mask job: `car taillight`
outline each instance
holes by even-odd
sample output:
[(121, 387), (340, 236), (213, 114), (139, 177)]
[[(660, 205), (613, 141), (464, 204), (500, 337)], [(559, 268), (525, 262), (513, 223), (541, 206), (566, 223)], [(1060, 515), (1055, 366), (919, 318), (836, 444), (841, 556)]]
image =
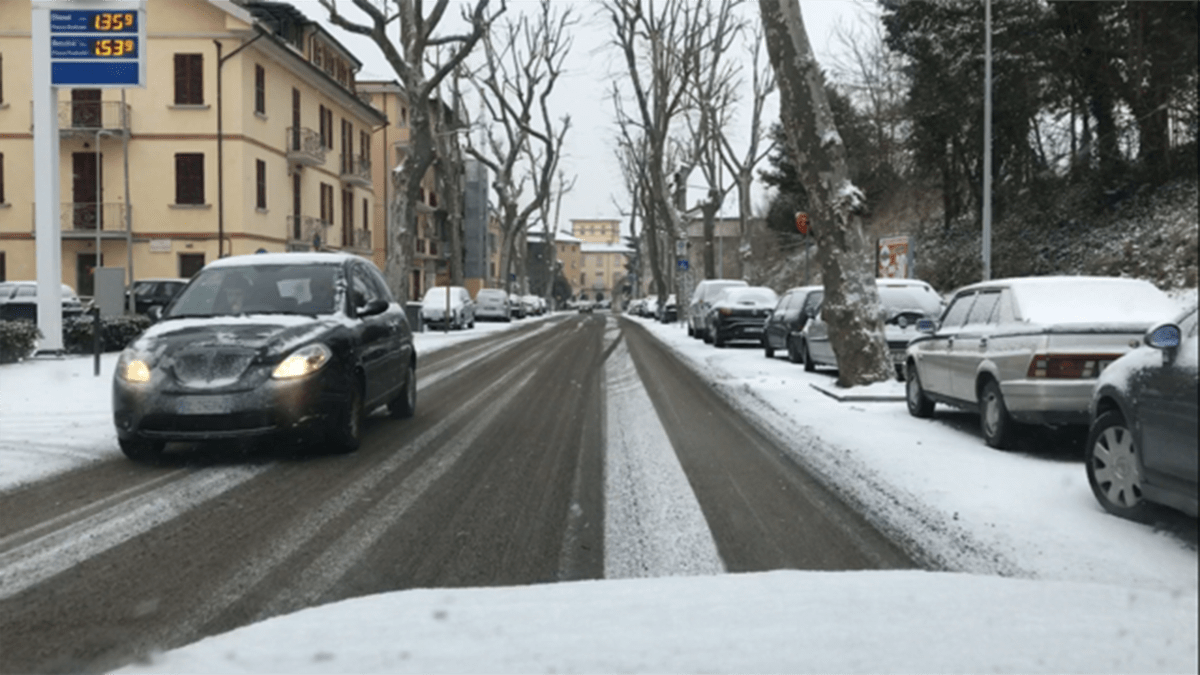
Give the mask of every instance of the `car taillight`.
[(1096, 378), (1111, 362), (1120, 356), (1120, 354), (1091, 354), (1055, 355), (1037, 354), (1031, 361), (1028, 369), (1027, 376), (1033, 378), (1070, 379)]
[(729, 316), (733, 314), (733, 310), (731, 308), (723, 307), (718, 310), (721, 315), (725, 316)]

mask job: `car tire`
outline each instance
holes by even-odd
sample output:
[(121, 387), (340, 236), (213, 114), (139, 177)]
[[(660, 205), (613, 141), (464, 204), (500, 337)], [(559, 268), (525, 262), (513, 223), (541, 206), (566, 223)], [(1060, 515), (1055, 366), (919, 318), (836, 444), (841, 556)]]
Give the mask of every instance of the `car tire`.
[(160, 459), (166, 442), (135, 439), (118, 439), (119, 446), (122, 451), (129, 459), (139, 462), (152, 463)]
[(690, 337), (694, 338), (695, 336), (695, 331), (690, 321), (687, 326), (687, 336)]
[(994, 380), (988, 380), (984, 385), (981, 392), (979, 405), (980, 411), (981, 428), (986, 443), (990, 446), (997, 449), (1006, 450), (1012, 447), (1015, 428), (1015, 423), (1008, 412), (998, 383)]
[(793, 337), (789, 335), (786, 339), (786, 342), (788, 359), (791, 363), (796, 364), (801, 363), (803, 359), (802, 355), (796, 347), (795, 341)]
[(390, 416), (397, 419), (405, 419), (414, 417), (417, 397), (417, 382), (415, 365), (410, 362), (407, 366), (404, 386), (399, 394), (387, 404)]
[(805, 372), (815, 372), (815, 365), (811, 357), (806, 341), (801, 341), (801, 353)]
[(914, 365), (910, 364), (906, 376), (906, 402), (908, 410), (911, 416), (919, 418), (930, 418), (933, 414), (935, 402), (927, 397), (922, 387), (919, 376)]
[(1152, 515), (1152, 506), (1143, 499), (1141, 489), (1142, 478), (1140, 464), (1140, 452), (1133, 435), (1121, 414), (1116, 411), (1110, 411), (1099, 416), (1091, 426), (1085, 448), (1085, 464), (1089, 484), (1095, 497), (1106, 511), (1120, 517), (1139, 522), (1148, 522)]
[(356, 382), (351, 388), (349, 399), (344, 410), (339, 414), (337, 424), (331, 439), (331, 450), (336, 454), (348, 454), (357, 450), (361, 442), (362, 424), (364, 416), (362, 392)]
[(713, 330), (713, 346), (719, 349), (725, 349), (725, 336), (721, 334), (721, 330)]
[(764, 337), (764, 354), (767, 359), (774, 358), (775, 353), (775, 349), (771, 346), (768, 339)]

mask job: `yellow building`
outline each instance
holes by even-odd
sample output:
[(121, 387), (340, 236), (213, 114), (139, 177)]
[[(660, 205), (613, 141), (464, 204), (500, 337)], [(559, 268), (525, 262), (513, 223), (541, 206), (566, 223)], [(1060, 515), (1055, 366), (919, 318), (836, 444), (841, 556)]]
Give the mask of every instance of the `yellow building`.
[(620, 220), (594, 219), (572, 219), (572, 235), (579, 240), (580, 269), (573, 273), (564, 268), (564, 273), (570, 281), (577, 298), (587, 300), (598, 300), (611, 299), (620, 289), (627, 272), (626, 265), (631, 250), (621, 241)]
[[(383, 228), (372, 171), (373, 159), (383, 160), (372, 136), (387, 122), (385, 115), (357, 95), (354, 77), (361, 64), (326, 31), (286, 3), (212, 0), (148, 0), (145, 7), (147, 87), (124, 89), (59, 89), (58, 108), (63, 282), (90, 296), (98, 233), (103, 265), (131, 269), (130, 278), (188, 276), (221, 255), (290, 250), (343, 250), (370, 256)], [(32, 163), (31, 3), (27, 0), (0, 1), (0, 279), (36, 279)]]

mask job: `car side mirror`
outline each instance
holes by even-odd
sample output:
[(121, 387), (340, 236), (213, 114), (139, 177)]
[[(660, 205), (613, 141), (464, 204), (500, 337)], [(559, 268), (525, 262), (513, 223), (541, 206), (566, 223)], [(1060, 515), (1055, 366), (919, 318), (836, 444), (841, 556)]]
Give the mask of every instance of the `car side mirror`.
[(160, 320), (162, 316), (163, 310), (162, 306), (155, 305), (148, 308), (147, 313), (150, 319), (156, 322)]
[(1181, 329), (1173, 323), (1161, 323), (1149, 328), (1143, 339), (1144, 344), (1156, 349), (1163, 351), (1165, 364), (1173, 361), (1181, 341)]
[(369, 301), (364, 305), (356, 309), (357, 316), (362, 317), (374, 316), (382, 313), (387, 310), (389, 305), (386, 300), (380, 298), (376, 298)]
[(921, 333), (932, 333), (936, 331), (937, 325), (933, 319), (925, 318), (917, 320), (916, 326), (916, 330)]

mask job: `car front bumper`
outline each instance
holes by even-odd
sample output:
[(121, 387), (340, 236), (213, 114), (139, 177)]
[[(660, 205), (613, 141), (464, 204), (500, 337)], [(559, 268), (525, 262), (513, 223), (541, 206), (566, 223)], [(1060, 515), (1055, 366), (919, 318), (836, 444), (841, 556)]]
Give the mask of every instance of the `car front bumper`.
[(122, 440), (197, 441), (249, 438), (330, 427), (339, 411), (345, 407), (348, 391), (331, 370), (292, 380), (266, 379), (253, 388), (234, 391), (216, 391), (169, 389), (134, 384), (114, 378), (113, 393), (113, 415), (117, 434)]

